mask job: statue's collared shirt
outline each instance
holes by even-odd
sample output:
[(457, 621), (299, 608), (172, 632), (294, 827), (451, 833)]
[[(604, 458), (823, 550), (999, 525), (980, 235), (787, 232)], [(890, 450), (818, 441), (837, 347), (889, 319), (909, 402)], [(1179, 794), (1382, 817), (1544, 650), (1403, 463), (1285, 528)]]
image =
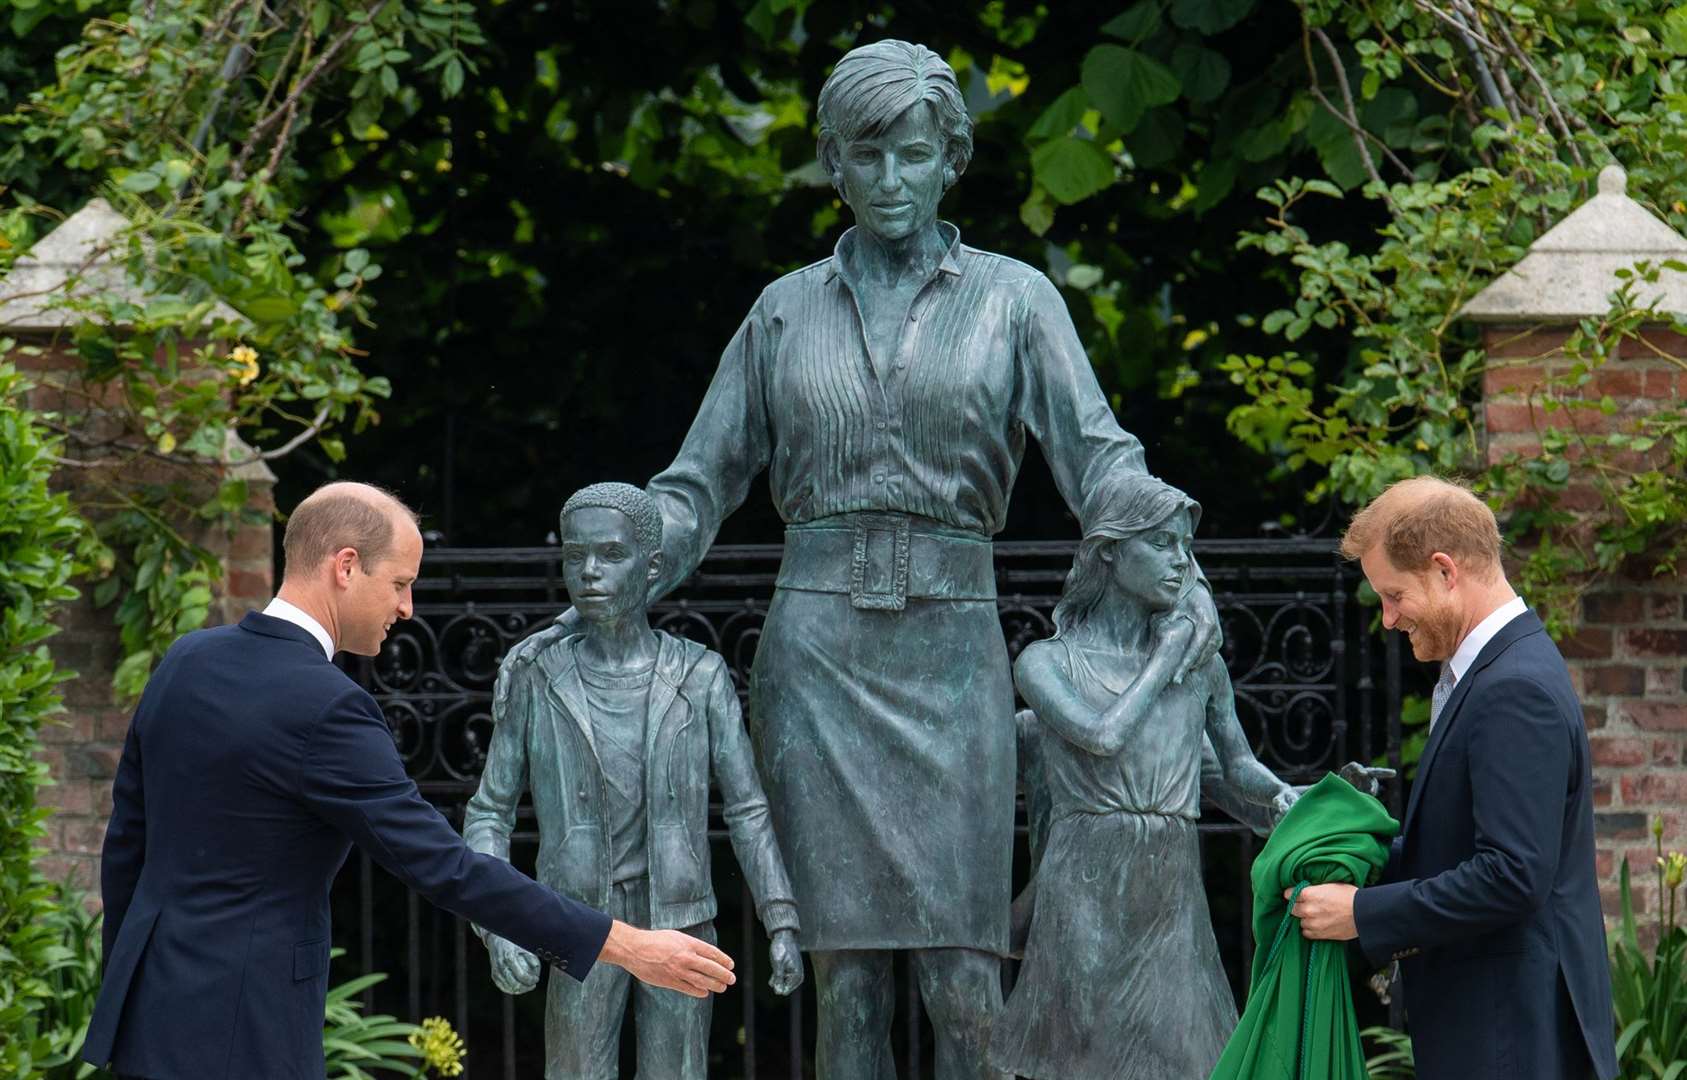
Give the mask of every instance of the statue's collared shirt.
[(1139, 471), (1144, 467), (1140, 442), (1117, 426), (1059, 292), (1047, 276), (1026, 264), (963, 245), (954, 226), (939, 222), (949, 248), (913, 302), (891, 356), (880, 358), (881, 378), (870, 357), (850, 270), (856, 230), (843, 234), (833, 256), (781, 278), (765, 290), (725, 350), (715, 377), (675, 462), (648, 485), (665, 518), (663, 590), (690, 574), (708, 548), (724, 516), (742, 503), (754, 475), (767, 468), (773, 500), (784, 521), (794, 525), (857, 510), (912, 513), (988, 537), (1001, 531), (1028, 435), (1039, 442), (1067, 505), (1078, 507), (1092, 480), (1117, 463)]
[[(911, 514), (984, 539), (1000, 531), (1028, 437), (1037, 440), (1065, 502), (1076, 510), (1099, 477), (1115, 468), (1143, 470), (1142, 447), (1114, 419), (1059, 292), (1045, 274), (1025, 264), (962, 245), (954, 227), (940, 222), (947, 253), (920, 288), (874, 369), (850, 271), (854, 232), (845, 233), (832, 257), (777, 280), (762, 293), (729, 345), (676, 460), (647, 486), (665, 519), (660, 593), (690, 574), (763, 468), (778, 512), (793, 527), (863, 510)], [(966, 947), (996, 952), (1006, 949), (1012, 866), (1015, 741), (1010, 666), (994, 600), (908, 600), (894, 613), (857, 609), (853, 595), (795, 587), (778, 589), (759, 638), (750, 702), (757, 752), (775, 829), (791, 859), (791, 876), (809, 950)], [(788, 546), (782, 576), (794, 561), (826, 556)]]

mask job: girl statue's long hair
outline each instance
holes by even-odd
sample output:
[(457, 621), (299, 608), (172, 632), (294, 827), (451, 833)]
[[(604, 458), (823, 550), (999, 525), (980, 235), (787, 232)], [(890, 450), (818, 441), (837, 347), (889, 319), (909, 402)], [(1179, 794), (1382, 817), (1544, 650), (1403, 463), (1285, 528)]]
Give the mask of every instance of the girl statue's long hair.
[(1200, 506), (1184, 492), (1148, 474), (1116, 468), (1102, 477), (1085, 497), (1083, 508), (1084, 534), (1053, 615), (1057, 638), (1080, 628), (1092, 614), (1108, 588), (1109, 566), (1102, 558), (1102, 552), (1116, 543), (1161, 525), (1183, 510), (1190, 513), (1192, 526), (1199, 521)]

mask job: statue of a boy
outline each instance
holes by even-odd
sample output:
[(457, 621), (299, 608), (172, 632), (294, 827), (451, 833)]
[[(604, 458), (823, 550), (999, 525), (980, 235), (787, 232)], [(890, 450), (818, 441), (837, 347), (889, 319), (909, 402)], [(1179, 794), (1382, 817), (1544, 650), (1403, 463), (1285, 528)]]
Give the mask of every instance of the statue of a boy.
[[(729, 675), (721, 657), (699, 645), (650, 628), (645, 597), (660, 568), (661, 518), (650, 496), (629, 484), (607, 483), (586, 487), (569, 498), (561, 514), (562, 567), (569, 598), (583, 620), (583, 631), (560, 639), (510, 674), (511, 693), (494, 711), (494, 731), (480, 788), (467, 807), (463, 831), (471, 848), (506, 858), (518, 800), (530, 788), (540, 837), (537, 877), (555, 889), (638, 927), (680, 929), (713, 943), (715, 910), (707, 833), (711, 767), (722, 796), (730, 839), (771, 940), (772, 988), (787, 995), (803, 981), (797, 910)], [(633, 993), (640, 1075), (704, 1080), (711, 1002), (632, 982), (620, 968), (597, 964), (583, 983), (551, 978), (546, 1011), (546, 1080), (609, 1080), (617, 1075), (619, 1033), (630, 988)], [(493, 981), (508, 994), (527, 992), (537, 984), (539, 961), (516, 945), (477, 928), (491, 952)]]

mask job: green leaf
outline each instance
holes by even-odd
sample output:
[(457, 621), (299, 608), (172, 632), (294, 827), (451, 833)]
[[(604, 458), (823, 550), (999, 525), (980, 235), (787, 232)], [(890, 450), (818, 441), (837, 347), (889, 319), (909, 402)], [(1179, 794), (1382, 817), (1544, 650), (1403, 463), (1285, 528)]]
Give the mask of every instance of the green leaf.
[(1027, 140), (1039, 140), (1059, 137), (1070, 134), (1090, 107), (1090, 100), (1082, 86), (1075, 86), (1062, 93), (1037, 119), (1027, 131)]
[(1175, 49), (1171, 58), (1171, 69), (1181, 82), (1183, 96), (1192, 102), (1203, 103), (1216, 100), (1229, 85), (1232, 70), (1228, 61), (1221, 53), (1185, 42)]
[(1182, 88), (1176, 75), (1163, 65), (1138, 50), (1110, 44), (1101, 44), (1091, 49), (1082, 64), (1082, 85), (1105, 119), (1122, 133), (1130, 132), (1148, 108), (1177, 100)]
[(1046, 190), (1040, 186), (1033, 188), (1032, 194), (1020, 206), (1020, 219), (1034, 235), (1043, 236), (1051, 228), (1055, 218), (1055, 207), (1049, 203)]
[(188, 161), (178, 158), (166, 160), (163, 164), (163, 174), (165, 182), (172, 188), (180, 187), (192, 174), (192, 167)]
[(1661, 25), (1661, 43), (1666, 50), (1677, 56), (1687, 56), (1687, 4), (1672, 9), (1664, 15)]
[(1161, 22), (1160, 0), (1142, 0), (1102, 26), (1102, 33), (1134, 43), (1139, 42), (1159, 29)]
[(139, 170), (128, 174), (121, 179), (118, 185), (122, 190), (135, 193), (147, 193), (156, 189), (162, 184), (162, 177), (158, 174), (149, 170)]
[(143, 686), (150, 671), (153, 659), (153, 652), (147, 648), (129, 654), (120, 662), (113, 675), (112, 680), (114, 694), (120, 697), (127, 697), (138, 693)]
[(277, 294), (257, 298), (243, 302), (240, 306), (242, 312), (254, 321), (260, 323), (281, 323), (292, 317), (298, 310), (292, 299), (285, 295)]
[(1172, 21), (1178, 26), (1208, 34), (1215, 34), (1228, 29), (1242, 20), (1254, 8), (1254, 0), (1175, 0), (1171, 7), (1170, 14)]
[(1083, 200), (1111, 185), (1116, 177), (1115, 163), (1109, 155), (1092, 141), (1067, 136), (1044, 143), (1032, 152), (1033, 174), (1039, 184), (1060, 203), (1069, 205)]

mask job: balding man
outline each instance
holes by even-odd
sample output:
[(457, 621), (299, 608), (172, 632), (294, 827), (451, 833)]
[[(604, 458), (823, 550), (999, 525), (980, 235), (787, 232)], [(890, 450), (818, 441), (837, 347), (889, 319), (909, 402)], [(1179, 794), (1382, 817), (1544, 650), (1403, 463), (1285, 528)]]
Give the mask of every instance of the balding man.
[(1307, 938), (1356, 941), (1376, 966), (1399, 960), (1418, 1076), (1424, 1080), (1485, 1080), (1507, 1076), (1538, 1080), (1605, 1080), (1616, 1075), (1610, 979), (1595, 871), (1590, 752), (1579, 705), (1559, 650), (1505, 579), (1495, 515), (1470, 491), (1441, 479), (1422, 477), (1396, 483), (1356, 515), (1341, 544), (1344, 556), (1358, 560), (1382, 603), (1383, 626), (1407, 633), (1415, 657), (1442, 666), (1432, 700), (1430, 728), (1399, 837), (1381, 883), (1365, 889), (1332, 883), (1303, 889), (1295, 909)]
[(371, 697), (330, 662), (336, 651), (375, 655), (393, 624), (408, 617), (423, 546), (414, 515), (394, 497), (369, 485), (338, 483), (321, 488), (300, 504), (287, 523), (283, 587), (263, 613), (181, 638), (160, 663), (132, 720), (116, 780), (102, 863), (105, 975), (82, 1055), (124, 1077), (175, 1080), (324, 1077), (322, 1030), (331, 938), (329, 887), (353, 843), (427, 899), (526, 948), (578, 981), (601, 959), (651, 983), (703, 997), (732, 983), (731, 961), (711, 945), (679, 932), (638, 930), (557, 894), (496, 859), (470, 851), (407, 776), (379, 708)]

